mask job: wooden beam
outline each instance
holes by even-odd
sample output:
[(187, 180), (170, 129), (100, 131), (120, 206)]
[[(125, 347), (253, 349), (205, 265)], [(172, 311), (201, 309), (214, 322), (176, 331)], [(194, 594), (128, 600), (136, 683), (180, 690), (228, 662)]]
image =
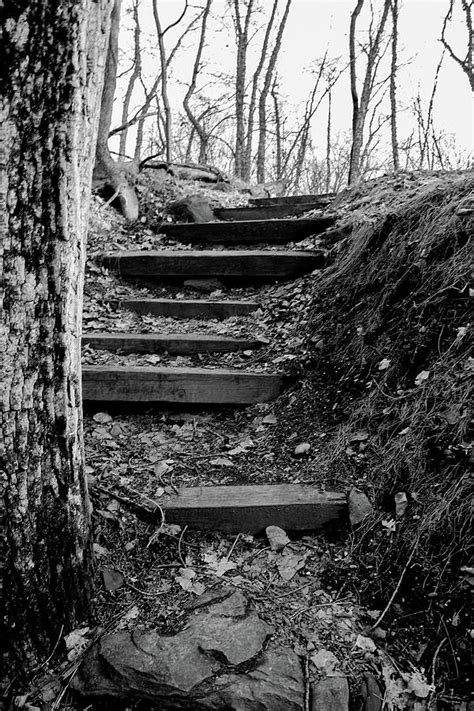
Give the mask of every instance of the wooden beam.
[[(274, 244), (281, 244), (300, 240), (314, 234), (319, 234), (335, 223), (335, 217), (326, 217), (305, 219), (255, 220), (224, 222), (190, 223), (168, 223), (161, 226), (159, 231), (180, 242), (193, 244), (212, 243), (240, 245), (265, 243)], [(253, 208), (243, 208), (251, 211)]]
[(194, 318), (201, 319), (224, 319), (234, 316), (247, 315), (257, 310), (260, 306), (257, 302), (247, 301), (235, 301), (227, 300), (217, 301), (170, 299), (128, 299), (115, 302), (116, 306), (134, 311), (141, 314), (149, 314), (180, 319)]
[[(320, 208), (322, 203), (313, 201), (294, 205), (288, 204), (278, 204), (260, 207), (256, 206), (233, 208), (217, 208), (213, 211), (218, 220), (231, 221), (275, 220), (291, 216), (295, 217), (303, 214), (311, 210)], [(324, 216), (319, 218), (312, 218), (320, 220), (318, 229), (315, 233), (326, 229), (324, 220), (332, 221), (326, 225), (329, 227), (334, 223), (335, 217)]]
[(101, 333), (83, 333), (82, 338), (82, 344), (98, 349), (115, 350), (120, 350), (126, 353), (160, 353), (167, 352), (171, 354), (190, 354), (208, 352), (229, 352), (241, 350), (252, 350), (262, 346), (264, 342), (254, 338), (234, 338), (226, 336), (212, 335), (207, 335), (196, 333), (172, 334), (128, 333)]
[(269, 197), (259, 198), (250, 198), (248, 203), (260, 207), (275, 205), (293, 205), (311, 202), (316, 203), (320, 206), (325, 206), (331, 203), (337, 195), (334, 193), (327, 193), (323, 194), (311, 194), (292, 196)]
[(102, 264), (111, 269), (115, 269), (124, 276), (133, 277), (152, 277), (175, 278), (203, 277), (258, 279), (267, 278), (271, 279), (290, 278), (325, 266), (326, 260), (324, 252), (316, 250), (312, 251), (240, 250), (217, 251), (193, 250), (127, 251), (107, 253), (99, 257)]
[(322, 492), (310, 486), (291, 484), (268, 484), (270, 485), (193, 487), (180, 489), (178, 494), (171, 496), (161, 504), (164, 510), (166, 521), (201, 529), (220, 530), (229, 533), (245, 532), (254, 534), (261, 533), (268, 525), (276, 525), (286, 530), (312, 530), (319, 529), (327, 523), (340, 520), (347, 512), (346, 496), (336, 492)]
[(167, 368), (127, 366), (82, 366), (82, 377), (83, 399), (87, 401), (119, 402), (166, 402), (210, 404), (248, 404), (267, 401), (276, 397), (280, 391), (283, 379), (281, 375), (222, 369), (182, 368)]

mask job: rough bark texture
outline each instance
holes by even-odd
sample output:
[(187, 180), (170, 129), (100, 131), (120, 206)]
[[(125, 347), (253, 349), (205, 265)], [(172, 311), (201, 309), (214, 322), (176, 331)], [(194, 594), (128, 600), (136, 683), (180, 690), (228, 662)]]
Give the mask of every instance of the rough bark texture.
[(3, 448), (0, 475), (0, 513), (3, 553), (0, 574), (1, 598), (0, 633), (3, 674), (29, 670), (48, 655), (62, 632), (71, 628), (88, 613), (92, 587), (89, 507), (83, 464), (80, 365), (80, 336), (85, 236), (98, 113), (111, 6), (110, 0), (65, 0), (59, 5), (51, 0), (32, 0), (9, 6), (3, 49), (5, 61), (0, 104), (4, 143), (2, 154), (5, 159), (1, 195), (5, 216), (2, 225), (3, 250), (0, 256), (0, 269), (3, 273), (3, 309), (0, 330), (2, 365), (1, 419)]
[(249, 31), (250, 21), (253, 10), (253, 0), (248, 0), (245, 15), (245, 19), (242, 21), (240, 0), (233, 0), (234, 16), (234, 24), (236, 33), (237, 47), (236, 72), (235, 79), (235, 120), (236, 124), (235, 145), (235, 175), (238, 177), (243, 177), (243, 173), (245, 128), (244, 111), (246, 84), (247, 60), (247, 50), (249, 42)]

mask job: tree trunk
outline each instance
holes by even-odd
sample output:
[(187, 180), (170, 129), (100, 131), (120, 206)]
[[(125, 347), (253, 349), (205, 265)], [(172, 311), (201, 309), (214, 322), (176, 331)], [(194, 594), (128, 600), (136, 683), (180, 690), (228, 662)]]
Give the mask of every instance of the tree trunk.
[(99, 126), (97, 139), (96, 160), (94, 171), (94, 185), (107, 185), (116, 194), (120, 204), (122, 212), (126, 219), (133, 222), (138, 218), (139, 207), (136, 193), (130, 183), (130, 175), (125, 166), (113, 160), (108, 147), (108, 141), (111, 122), (116, 83), (118, 56), (118, 39), (120, 24), (120, 12), (121, 0), (114, 0), (108, 49), (105, 70), (104, 87), (102, 95)]
[(164, 34), (161, 25), (158, 10), (157, 0), (153, 0), (153, 12), (159, 44), (161, 75), (161, 92), (165, 115), (165, 142), (166, 160), (170, 163), (172, 152), (172, 116), (171, 107), (168, 96), (168, 85), (166, 52), (164, 44)]
[(390, 88), (391, 118), (391, 133), (392, 153), (393, 167), (394, 171), (398, 171), (400, 166), (399, 161), (399, 154), (397, 130), (397, 115), (396, 92), (397, 86), (396, 81), (398, 58), (398, 23), (399, 11), (398, 0), (392, 0), (392, 46), (391, 65)]
[(50, 0), (31, 0), (20, 8), (8, 5), (4, 46), (8, 52), (2, 80), (0, 109), (6, 169), (0, 197), (2, 207), (3, 254), (0, 258), (4, 286), (1, 337), (3, 355), (1, 409), (4, 467), (0, 479), (0, 520), (4, 525), (0, 535), (3, 551), (0, 572), (0, 638), (3, 648), (1, 669), (12, 674), (29, 671), (48, 656), (58, 639), (88, 615), (93, 586), (89, 503), (83, 463), (80, 344), (85, 238), (104, 65), (109, 34), (112, 0), (64, 0), (59, 4)]
[(274, 71), (281, 46), (282, 38), (291, 4), (292, 0), (288, 0), (285, 9), (278, 31), (272, 53), (270, 57), (262, 89), (259, 100), (259, 138), (257, 156), (257, 182), (261, 183), (265, 182), (266, 138), (267, 133), (266, 118), (266, 102), (271, 85)]
[(233, 1), (235, 16), (234, 21), (237, 39), (237, 53), (235, 87), (235, 120), (236, 124), (235, 145), (235, 173), (237, 177), (243, 178), (244, 146), (245, 131), (244, 110), (246, 83), (247, 55), (249, 25), (253, 9), (253, 0), (248, 0), (245, 18), (243, 24), (240, 12), (240, 0)]
[(128, 130), (128, 117), (131, 99), (137, 79), (141, 77), (142, 66), (141, 57), (141, 44), (140, 40), (141, 32), (139, 16), (139, 0), (135, 0), (132, 8), (134, 20), (134, 50), (133, 69), (131, 73), (123, 101), (122, 114), (121, 120), (123, 125), (125, 126), (120, 136), (119, 152), (120, 156), (126, 156), (126, 149)]

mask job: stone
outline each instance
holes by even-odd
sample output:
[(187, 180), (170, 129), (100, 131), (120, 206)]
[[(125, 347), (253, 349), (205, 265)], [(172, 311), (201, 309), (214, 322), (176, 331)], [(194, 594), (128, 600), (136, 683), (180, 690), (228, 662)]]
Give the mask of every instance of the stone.
[(362, 680), (360, 690), (360, 695), (361, 703), (360, 707), (362, 711), (382, 711), (383, 695), (379, 686), (374, 676), (370, 673), (365, 673)]
[(198, 195), (191, 195), (167, 205), (167, 212), (172, 215), (180, 221), (203, 223), (209, 222), (214, 220), (214, 214), (209, 204), (202, 198)]
[(340, 665), (338, 658), (330, 651), (326, 649), (321, 649), (311, 655), (311, 661), (320, 674), (333, 675), (338, 672)]
[(356, 488), (352, 488), (348, 496), (348, 505), (349, 519), (352, 526), (357, 526), (368, 516), (372, 514), (373, 508), (371, 503), (365, 493)]
[(114, 592), (122, 587), (124, 583), (124, 577), (122, 573), (113, 569), (109, 567), (105, 567), (101, 569), (101, 573), (104, 587), (108, 592)]
[(302, 443), (298, 445), (297, 445), (294, 450), (294, 454), (296, 457), (300, 457), (307, 456), (309, 453), (311, 449), (311, 445), (308, 443)]
[(349, 705), (349, 688), (348, 683), (345, 677), (337, 676), (339, 677), (327, 677), (316, 683), (311, 684), (310, 707), (310, 711), (348, 711)]
[[(304, 707), (290, 701), (294, 694), (298, 697), (300, 687), (304, 689), (297, 656), (290, 650), (280, 650), (271, 655), (263, 650), (272, 630), (249, 606), (247, 599), (239, 592), (232, 592), (219, 602), (210, 606), (206, 611), (198, 610), (190, 616), (183, 630), (173, 636), (163, 636), (154, 631), (126, 631), (104, 635), (87, 654), (73, 682), (74, 690), (86, 697), (106, 696), (125, 700), (140, 699), (152, 699), (160, 703), (160, 708), (180, 708), (199, 709), (219, 709), (224, 707), (222, 699), (240, 698), (263, 699), (262, 706), (226, 705), (228, 709), (263, 708), (278, 708), (294, 711)], [(284, 698), (284, 703), (271, 707), (271, 698)], [(240, 665), (244, 665), (247, 674), (240, 674)]]
[(189, 279), (184, 281), (184, 287), (192, 288), (198, 291), (212, 293), (213, 291), (226, 289), (223, 283), (217, 279)]
[(277, 552), (283, 550), (290, 541), (285, 531), (281, 528), (277, 526), (268, 526), (265, 531), (271, 550)]

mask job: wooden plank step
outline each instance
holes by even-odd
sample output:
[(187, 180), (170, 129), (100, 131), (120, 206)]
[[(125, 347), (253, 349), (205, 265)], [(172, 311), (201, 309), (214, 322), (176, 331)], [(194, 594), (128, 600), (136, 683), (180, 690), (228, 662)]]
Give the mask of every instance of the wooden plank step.
[[(319, 234), (335, 223), (335, 217), (320, 217), (308, 219), (252, 220), (225, 222), (191, 223), (164, 224), (159, 231), (174, 239), (184, 243), (197, 244), (203, 243), (236, 244), (255, 244), (262, 243), (281, 244), (303, 239), (313, 234)], [(243, 208), (243, 209), (251, 212), (252, 208)]]
[(114, 303), (120, 308), (126, 308), (141, 314), (149, 314), (180, 319), (194, 318), (199, 319), (224, 319), (234, 316), (244, 316), (256, 311), (260, 306), (257, 302), (228, 300), (216, 301), (173, 299), (126, 299)]
[(115, 269), (124, 276), (133, 277), (142, 277), (187, 278), (192, 277), (243, 278), (247, 279), (258, 278), (290, 278), (325, 266), (326, 259), (323, 251), (263, 251), (241, 250), (224, 251), (186, 250), (165, 250), (163, 251), (127, 251), (107, 253), (99, 257), (102, 264), (111, 269)]
[(318, 206), (324, 206), (330, 204), (337, 195), (334, 193), (326, 193), (322, 194), (311, 194), (292, 196), (269, 197), (257, 198), (250, 198), (248, 202), (252, 205), (260, 207), (276, 205), (295, 205), (309, 202), (318, 204)]
[(162, 505), (167, 523), (175, 523), (201, 529), (219, 530), (231, 533), (244, 532), (254, 534), (262, 533), (268, 525), (276, 525), (286, 530), (313, 530), (321, 528), (327, 523), (340, 520), (347, 512), (346, 496), (336, 492), (322, 492), (310, 486), (291, 484), (270, 484), (268, 485), (192, 487), (180, 489), (179, 493), (168, 498)]
[[(311, 210), (319, 208), (322, 205), (318, 202), (310, 202), (293, 205), (286, 204), (278, 205), (280, 204), (259, 207), (255, 206), (235, 208), (215, 208), (214, 213), (218, 219), (228, 221), (275, 220), (281, 218), (301, 215)], [(336, 218), (327, 216), (315, 219), (324, 220), (332, 220), (327, 224), (327, 228), (333, 225)], [(321, 221), (321, 226), (325, 223)], [(323, 226), (322, 229), (327, 229)]]
[(150, 402), (216, 404), (248, 404), (267, 401), (276, 397), (281, 389), (283, 376), (277, 374), (257, 373), (224, 369), (142, 367), (132, 366), (82, 366), (82, 377), (83, 399), (89, 401)]
[(93, 333), (83, 333), (82, 338), (82, 344), (98, 349), (113, 350), (120, 350), (126, 353), (160, 353), (167, 352), (171, 354), (188, 354), (210, 352), (230, 352), (247, 349), (252, 350), (260, 347), (265, 343), (259, 339), (243, 338), (234, 338), (226, 336), (212, 335), (207, 335), (196, 333), (174, 334), (130, 333), (108, 333), (97, 332)]

